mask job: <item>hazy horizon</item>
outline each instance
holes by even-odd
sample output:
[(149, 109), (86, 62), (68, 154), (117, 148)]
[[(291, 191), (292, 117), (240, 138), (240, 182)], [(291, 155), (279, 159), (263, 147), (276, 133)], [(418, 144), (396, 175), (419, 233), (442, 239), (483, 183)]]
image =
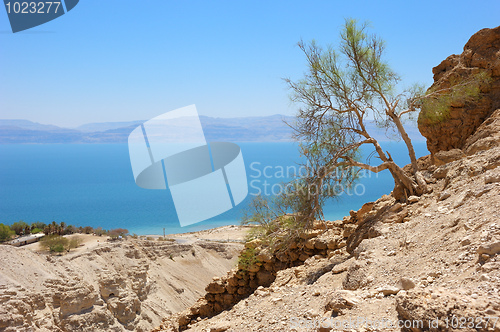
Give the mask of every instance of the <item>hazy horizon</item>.
[(2, 46), (0, 73), (0, 119), (23, 119), (70, 128), (93, 122), (133, 121), (137, 119), (150, 119), (165, 112), (196, 103), (199, 114), (214, 117), (264, 116), (277, 113), (293, 115), (298, 106), (290, 103), (283, 78), (299, 79), (306, 70), (306, 60), (295, 43), (315, 39), (324, 46), (337, 44), (339, 29), (347, 17), (371, 21), (371, 31), (386, 41), (386, 60), (403, 77), (403, 87), (418, 82), (428, 86), (432, 83), (432, 68), (450, 55), (461, 53), (464, 45), (471, 36), (482, 28), (498, 26), (499, 1), (486, 0), (476, 7), (465, 1), (421, 1), (417, 3), (398, 1), (377, 2), (369, 1), (345, 2), (322, 1), (250, 2), (207, 1), (176, 2), (153, 0), (147, 2), (131, 1), (122, 2), (89, 0), (82, 2), (63, 17), (26, 31), (12, 34), (5, 10), (0, 11), (0, 42)]

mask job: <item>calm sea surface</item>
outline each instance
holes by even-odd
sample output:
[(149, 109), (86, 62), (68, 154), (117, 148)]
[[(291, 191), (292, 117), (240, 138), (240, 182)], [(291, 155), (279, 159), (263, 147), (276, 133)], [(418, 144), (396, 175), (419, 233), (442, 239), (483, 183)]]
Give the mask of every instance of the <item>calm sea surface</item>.
[[(163, 227), (167, 233), (188, 232), (231, 224), (238, 224), (244, 210), (253, 196), (258, 193), (267, 194), (280, 190), (280, 183), (297, 168), (298, 153), (294, 143), (239, 143), (247, 169), (249, 185), (249, 194), (245, 200), (232, 210), (203, 222), (180, 228), (169, 190), (146, 190), (135, 185), (126, 144), (82, 144), (0, 145), (0, 223), (9, 224), (21, 220), (30, 223), (38, 220), (47, 223), (54, 221), (80, 226), (102, 227), (108, 229), (121, 227), (137, 234), (163, 234)], [(325, 217), (330, 220), (340, 219), (352, 209), (357, 210), (363, 203), (378, 199), (381, 195), (390, 193), (394, 185), (390, 172), (384, 171), (378, 174), (366, 173), (369, 177), (362, 178), (354, 189), (356, 194), (345, 194), (325, 207)], [(388, 150), (400, 166), (410, 162), (403, 142), (383, 143), (384, 149)], [(415, 148), (418, 157), (428, 154), (425, 142), (414, 142)], [(372, 161), (375, 165), (379, 160), (373, 157)]]

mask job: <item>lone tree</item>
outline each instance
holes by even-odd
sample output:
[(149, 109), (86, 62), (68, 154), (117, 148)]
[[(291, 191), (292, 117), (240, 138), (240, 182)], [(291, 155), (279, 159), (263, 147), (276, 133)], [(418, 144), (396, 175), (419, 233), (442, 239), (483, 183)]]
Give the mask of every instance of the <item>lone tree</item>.
[[(340, 194), (338, 189), (351, 185), (361, 169), (378, 172), (388, 169), (396, 183), (392, 194), (398, 201), (405, 201), (411, 195), (421, 195), (427, 191), (427, 186), (419, 167), (412, 142), (403, 125), (404, 120), (412, 118), (421, 108), (433, 123), (447, 120), (447, 108), (452, 104), (465, 103), (481, 97), (481, 88), (489, 79), (487, 73), (481, 71), (467, 79), (458, 77), (447, 87), (440, 89), (431, 88), (426, 91), (423, 86), (416, 85), (403, 91), (399, 86), (401, 79), (384, 60), (384, 43), (378, 36), (367, 34), (367, 24), (358, 24), (356, 20), (348, 19), (340, 33), (340, 43), (337, 49), (330, 47), (323, 49), (314, 41), (307, 45), (302, 41), (297, 44), (306, 56), (308, 69), (304, 77), (297, 81), (284, 79), (292, 92), (291, 99), (301, 105), (294, 123), (289, 124), (294, 131), (294, 137), (300, 144), (300, 151), (305, 160), (302, 165), (306, 170), (305, 174), (292, 181), (293, 185), (284, 185), (287, 189), (271, 199), (264, 197), (254, 199), (242, 220), (242, 224), (257, 224), (261, 226), (254, 237), (277, 239), (292, 236), (308, 228), (313, 220), (324, 220), (322, 211), (325, 201)], [(368, 122), (373, 119), (377, 126), (393, 132), (405, 142), (412, 166), (404, 169), (395, 163), (390, 153), (385, 151), (369, 131)], [(381, 162), (375, 166), (361, 162), (359, 150), (362, 145), (370, 145)]]
[[(289, 79), (284, 79), (292, 91), (292, 100), (304, 106), (298, 111), (296, 123), (292, 125), (296, 139), (300, 141), (303, 155), (309, 160), (317, 160), (323, 168), (318, 174), (319, 183), (339, 167), (364, 169), (376, 172), (388, 169), (396, 182), (393, 194), (396, 199), (402, 201), (411, 195), (420, 195), (426, 192), (426, 184), (420, 172), (412, 142), (403, 125), (404, 119), (412, 117), (420, 108), (432, 106), (438, 100), (449, 102), (451, 96), (460, 95), (464, 98), (475, 98), (479, 93), (478, 86), (483, 78), (458, 83), (450, 88), (439, 91), (426, 91), (420, 85), (398, 92), (398, 85), (400, 78), (383, 59), (384, 43), (378, 36), (367, 34), (367, 24), (358, 25), (356, 20), (348, 19), (340, 34), (340, 45), (336, 50), (330, 47), (323, 49), (313, 41), (308, 45), (301, 41), (298, 45), (307, 58), (308, 71), (303, 79), (295, 82)], [(379, 143), (367, 129), (367, 122), (372, 116), (376, 125), (395, 132), (405, 142), (412, 167), (408, 173), (394, 162), (389, 152), (383, 150)], [(354, 157), (361, 146), (367, 144), (373, 146), (376, 155), (380, 160), (380, 164), (376, 166), (361, 162)], [(465, 86), (468, 92), (466, 97), (456, 93), (464, 91)]]

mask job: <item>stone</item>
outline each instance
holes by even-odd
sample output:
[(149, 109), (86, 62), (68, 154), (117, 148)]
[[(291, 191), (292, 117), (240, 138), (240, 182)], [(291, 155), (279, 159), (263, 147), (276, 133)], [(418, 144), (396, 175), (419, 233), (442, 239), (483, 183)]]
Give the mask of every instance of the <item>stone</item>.
[(253, 264), (249, 265), (247, 269), (249, 271), (247, 272), (255, 273), (259, 271), (260, 270), (260, 266), (256, 264)]
[(221, 284), (221, 282), (217, 281), (209, 283), (205, 289), (206, 292), (213, 294), (217, 294), (224, 293), (226, 289), (225, 289), (224, 285)]
[(383, 220), (384, 223), (402, 223), (409, 213), (409, 211), (407, 207), (404, 207), (400, 212), (396, 213), (391, 213), (384, 219)]
[(315, 247), (315, 249), (322, 250), (326, 249), (327, 247), (327, 243), (326, 241), (321, 239), (317, 239), (317, 240), (314, 245)]
[(94, 291), (94, 286), (84, 284), (79, 287), (73, 290), (64, 292), (61, 294), (60, 301), (61, 315), (66, 316), (77, 313), (81, 312), (92, 307), (97, 299), (97, 295)]
[(140, 302), (135, 292), (124, 297), (114, 297), (109, 299), (107, 303), (109, 309), (117, 319), (121, 323), (125, 325), (131, 322), (136, 318), (137, 314), (140, 310)]
[(253, 249), (259, 247), (262, 243), (263, 242), (259, 239), (254, 239), (254, 240), (246, 242), (245, 245), (246, 248)]
[(469, 139), (482, 123), (486, 119), (496, 110), (500, 108), (500, 58), (497, 53), (500, 48), (500, 26), (492, 29), (483, 29), (473, 35), (466, 44), (462, 54), (450, 56), (433, 69), (434, 82), (430, 89), (437, 90), (449, 87), (454, 80), (461, 79), (465, 80), (480, 71), (491, 73), (491, 80), (488, 85), (481, 86), (482, 98), (459, 105), (450, 105), (446, 121), (435, 122), (432, 117), (433, 109), (422, 109), (418, 118), (418, 128), (422, 135), (427, 138), (427, 147), (433, 156), (440, 151), (448, 151), (454, 149), (469, 149), (478, 139), (470, 141)]
[(439, 196), (438, 200), (441, 201), (442, 201), (450, 197), (452, 195), (447, 191), (443, 191)]
[(399, 280), (397, 287), (401, 290), (409, 290), (415, 288), (415, 283), (411, 278), (403, 277)]
[(461, 243), (462, 246), (465, 246), (471, 244), (471, 240), (470, 237), (466, 236), (468, 237), (463, 238), (460, 243)]
[(339, 290), (334, 293), (332, 297), (328, 300), (325, 306), (325, 310), (334, 312), (338, 314), (343, 312), (342, 311), (346, 309), (350, 309), (360, 302), (362, 300), (354, 292), (347, 290)]
[(271, 272), (262, 270), (258, 272), (257, 273), (257, 280), (259, 285), (267, 287), (271, 285), (275, 278), (273, 274)]
[(366, 214), (372, 210), (375, 204), (375, 202), (369, 202), (364, 204), (363, 204), (361, 208), (356, 212), (356, 218), (361, 221), (363, 220)]
[(436, 166), (441, 166), (457, 160), (461, 159), (465, 157), (465, 155), (463, 151), (459, 149), (451, 149), (453, 150), (445, 151), (440, 151), (434, 154), (433, 157), (433, 161)]
[(498, 173), (487, 174), (484, 179), (485, 183), (486, 184), (500, 182), (500, 173), (496, 172)]
[(363, 261), (355, 261), (348, 267), (346, 275), (342, 282), (342, 285), (345, 290), (355, 290), (360, 288), (367, 283), (366, 277), (366, 273), (365, 268), (366, 270), (367, 263)]
[(408, 202), (411, 203), (415, 203), (419, 201), (419, 197), (417, 196), (411, 195), (413, 196), (408, 197)]
[(477, 252), (479, 255), (484, 254), (490, 255), (495, 255), (499, 253), (500, 253), (500, 241), (496, 241), (498, 242), (494, 242), (486, 244), (482, 244), (478, 247)]
[(343, 237), (346, 238), (347, 238), (352, 234), (354, 233), (357, 228), (357, 225), (351, 224), (347, 224), (345, 225), (344, 226), (343, 233)]
[(217, 321), (217, 322), (210, 326), (210, 332), (223, 332), (228, 330), (232, 327), (231, 326), (230, 322), (226, 321)]
[(384, 296), (393, 295), (397, 294), (400, 290), (400, 288), (394, 286), (386, 285), (385, 285), (378, 288), (377, 289), (378, 292), (383, 294)]
[(267, 248), (263, 248), (265, 249), (259, 250), (261, 251), (257, 254), (256, 259), (262, 262), (263, 262), (267, 263), (272, 261), (272, 255), (268, 249)]
[(442, 179), (446, 177), (448, 172), (448, 168), (441, 166), (434, 171), (432, 175), (436, 180)]
[(401, 210), (402, 208), (402, 204), (398, 202), (398, 203), (395, 204), (391, 207), (389, 209), (390, 212), (397, 212)]
[(460, 195), (454, 202), (451, 206), (455, 209), (465, 204), (465, 203), (473, 194), (471, 190), (470, 189)]

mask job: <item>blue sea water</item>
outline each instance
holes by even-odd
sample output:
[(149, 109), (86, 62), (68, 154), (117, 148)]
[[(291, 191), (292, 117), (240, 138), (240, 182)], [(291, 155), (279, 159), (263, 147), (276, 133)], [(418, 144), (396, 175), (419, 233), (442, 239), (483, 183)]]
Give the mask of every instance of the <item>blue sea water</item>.
[[(169, 190), (150, 190), (139, 188), (134, 181), (126, 144), (64, 144), (0, 145), (0, 223), (9, 224), (21, 220), (29, 223), (37, 221), (48, 223), (53, 221), (80, 226), (102, 227), (106, 229), (125, 228), (136, 234), (162, 234), (164, 227), (167, 234), (194, 231), (232, 224), (238, 224), (246, 207), (255, 194), (277, 192), (281, 187), (277, 184), (287, 180), (286, 176), (298, 168), (299, 155), (295, 143), (239, 143), (245, 162), (249, 184), (249, 194), (243, 202), (231, 210), (201, 223), (180, 227)], [(366, 172), (367, 177), (361, 178), (353, 190), (356, 194), (344, 194), (327, 205), (324, 210), (326, 219), (331, 220), (340, 219), (351, 210), (359, 209), (363, 203), (378, 199), (381, 195), (390, 193), (394, 185), (391, 175), (387, 170), (377, 174)], [(401, 166), (410, 162), (403, 142), (383, 142), (383, 148), (390, 151), (395, 161)], [(418, 157), (428, 154), (424, 141), (416, 141), (414, 145)], [(365, 150), (363, 154), (367, 156), (370, 150)], [(375, 164), (378, 160), (371, 158)]]

